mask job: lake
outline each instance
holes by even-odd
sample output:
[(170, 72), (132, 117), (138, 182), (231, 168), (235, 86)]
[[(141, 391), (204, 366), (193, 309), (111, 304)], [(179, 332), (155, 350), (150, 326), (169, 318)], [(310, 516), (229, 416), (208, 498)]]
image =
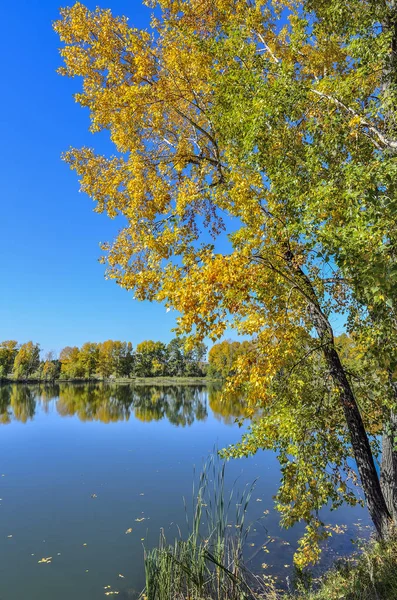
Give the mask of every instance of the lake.
[[(135, 599), (144, 586), (143, 547), (151, 548), (157, 543), (161, 527), (170, 541), (177, 535), (177, 524), (184, 530), (185, 516), (183, 496), (190, 507), (194, 466), (198, 472), (215, 447), (221, 448), (239, 440), (246, 426), (239, 427), (235, 420), (244, 416), (244, 408), (239, 402), (221, 403), (219, 389), (205, 386), (76, 384), (56, 385), (4, 385), (0, 387), (0, 600), (100, 600), (108, 589), (118, 592), (117, 599)], [(251, 458), (230, 461), (227, 466), (227, 481), (241, 489), (258, 478), (248, 511), (248, 520), (253, 523), (247, 546), (247, 558), (252, 569), (260, 571), (263, 563), (269, 564), (266, 573), (274, 573), (282, 580), (291, 573), (292, 557), (297, 540), (303, 529), (299, 526), (287, 531), (280, 529), (272, 498), (278, 487), (279, 471), (276, 455), (269, 451), (264, 451)], [(359, 507), (344, 507), (328, 515), (330, 523), (349, 525), (346, 534), (333, 536), (328, 543), (323, 565), (352, 549), (350, 538), (368, 535), (370, 525), (366, 511)], [(260, 548), (266, 542), (269, 554)]]

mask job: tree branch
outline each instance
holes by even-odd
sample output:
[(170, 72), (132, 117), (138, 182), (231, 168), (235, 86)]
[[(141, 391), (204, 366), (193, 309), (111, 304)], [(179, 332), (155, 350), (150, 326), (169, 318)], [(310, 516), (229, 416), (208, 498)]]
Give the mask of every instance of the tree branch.
[[(334, 97), (315, 89), (310, 89), (313, 93), (324, 99), (326, 99), (353, 116), (353, 117), (357, 118), (362, 126), (367, 128), (369, 132), (373, 134), (383, 146), (393, 151), (397, 151), (397, 140), (393, 140), (389, 138), (385, 135), (377, 128), (373, 125), (368, 122), (364, 117), (338, 99)], [(375, 145), (379, 148), (378, 143), (370, 136), (369, 136)]]

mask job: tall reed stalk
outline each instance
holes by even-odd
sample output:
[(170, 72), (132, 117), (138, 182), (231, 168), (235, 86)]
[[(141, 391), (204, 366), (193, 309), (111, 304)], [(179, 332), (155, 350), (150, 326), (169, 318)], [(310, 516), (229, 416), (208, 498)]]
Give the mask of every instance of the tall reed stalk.
[[(158, 547), (145, 554), (146, 587), (141, 597), (147, 600), (255, 600), (270, 598), (269, 591), (261, 578), (250, 573), (244, 564), (243, 550), (250, 528), (246, 523), (247, 510), (255, 484), (246, 487), (241, 494), (236, 493), (236, 481), (226, 499), (225, 484), (225, 464), (213, 455), (204, 466), (198, 478), (197, 491), (193, 483), (193, 503), (190, 518), (188, 509), (185, 502), (185, 510), (188, 532), (185, 540), (180, 533), (172, 545), (167, 542), (164, 531), (161, 531)], [(234, 519), (231, 514), (235, 508)]]

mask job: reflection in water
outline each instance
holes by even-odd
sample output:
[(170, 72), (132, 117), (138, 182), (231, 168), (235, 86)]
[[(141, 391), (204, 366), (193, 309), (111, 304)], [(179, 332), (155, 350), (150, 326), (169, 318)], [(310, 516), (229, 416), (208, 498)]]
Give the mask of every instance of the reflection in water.
[(13, 385), (11, 386), (0, 386), (0, 422), (4, 424), (9, 423), (12, 418), (21, 422), (26, 423), (29, 419), (33, 419), (35, 413), (36, 399), (35, 391), (32, 386), (23, 386)]
[(229, 394), (225, 397), (224, 397), (220, 388), (213, 388), (209, 390), (209, 403), (214, 416), (226, 424), (232, 424), (236, 422), (236, 419), (240, 420), (248, 417), (248, 410), (246, 405), (237, 394)]
[(177, 426), (189, 426), (195, 421), (204, 421), (208, 415), (208, 406), (217, 418), (227, 424), (233, 423), (236, 419), (247, 416), (245, 405), (236, 397), (223, 400), (220, 388), (216, 386), (188, 386), (166, 385), (138, 386), (114, 384), (65, 384), (55, 385), (29, 385), (17, 384), (0, 386), (0, 423), (6, 424), (16, 420), (24, 423), (34, 418), (36, 405), (39, 404), (44, 412), (48, 411), (51, 403), (55, 402), (57, 413), (63, 417), (76, 416), (82, 421), (99, 421), (106, 423), (129, 420), (132, 415), (141, 421), (158, 421), (165, 419)]

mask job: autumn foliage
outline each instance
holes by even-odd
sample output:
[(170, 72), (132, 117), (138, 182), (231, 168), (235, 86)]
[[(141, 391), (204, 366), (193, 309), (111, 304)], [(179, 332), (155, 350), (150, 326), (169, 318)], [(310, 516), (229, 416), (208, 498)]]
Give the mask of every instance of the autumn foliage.
[[(396, 152), (397, 19), (394, 2), (365, 0), (300, 0), (162, 0), (147, 3), (156, 8), (150, 30), (138, 30), (106, 9), (89, 10), (80, 3), (61, 11), (61, 19), (54, 24), (62, 42), (63, 75), (81, 77), (83, 84), (75, 100), (89, 110), (92, 133), (108, 129), (115, 155), (103, 157), (91, 148), (69, 149), (64, 158), (79, 175), (82, 190), (95, 200), (95, 210), (121, 219), (123, 227), (114, 241), (103, 245), (107, 275), (140, 299), (156, 300), (179, 312), (178, 330), (196, 341), (208, 336), (216, 341), (229, 326), (252, 339), (249, 351), (238, 357), (227, 390), (243, 395), (251, 409), (252, 427), (239, 445), (226, 451), (229, 456), (247, 455), (263, 448), (277, 449), (283, 475), (277, 501), (285, 526), (304, 519), (308, 530), (295, 561), (301, 566), (318, 558), (318, 542), (327, 534), (318, 515), (322, 506), (358, 502), (353, 489), (357, 474), (350, 461), (354, 457), (369, 509), (379, 536), (386, 537), (397, 514), (395, 431), (397, 345), (396, 310)], [(340, 329), (345, 322), (354, 342), (355, 361), (348, 365), (334, 338), (334, 323)], [(383, 475), (380, 481), (373, 461), (380, 453), (377, 435), (383, 431)]]

